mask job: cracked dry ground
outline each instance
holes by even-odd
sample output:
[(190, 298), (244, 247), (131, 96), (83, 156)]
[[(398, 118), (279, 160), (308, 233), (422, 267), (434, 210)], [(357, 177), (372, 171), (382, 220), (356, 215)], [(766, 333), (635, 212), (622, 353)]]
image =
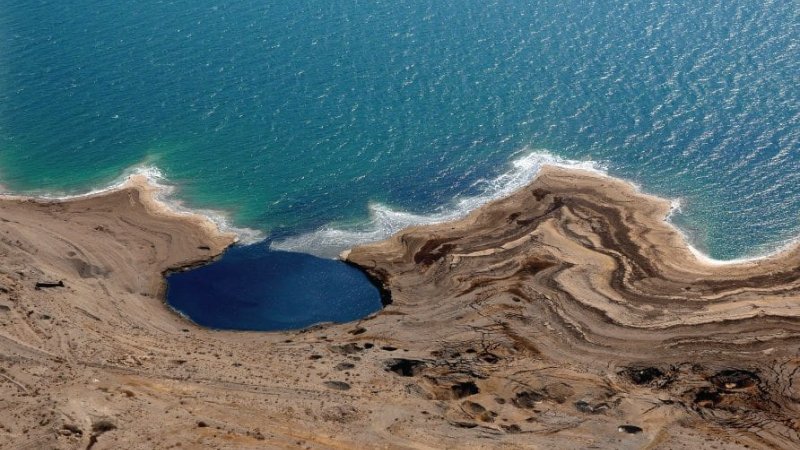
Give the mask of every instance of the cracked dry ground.
[[(771, 259), (736, 265), (709, 265), (695, 259), (680, 234), (664, 221), (669, 203), (637, 192), (626, 183), (582, 172), (547, 167), (531, 185), (456, 222), (407, 229), (386, 241), (352, 249), (346, 260), (364, 268), (391, 293), (392, 303), (379, 313), (357, 323), (321, 326), (287, 333), (220, 332), (198, 328), (163, 307), (163, 272), (214, 258), (231, 242), (184, 218), (154, 213), (144, 189), (130, 189), (104, 196), (62, 203), (0, 202), (0, 348), (2, 359), (0, 445), (22, 448), (244, 448), (285, 447), (312, 448), (748, 448), (798, 446), (797, 353), (800, 342), (800, 253), (795, 248)], [(36, 289), (35, 282), (64, 279), (65, 285)]]

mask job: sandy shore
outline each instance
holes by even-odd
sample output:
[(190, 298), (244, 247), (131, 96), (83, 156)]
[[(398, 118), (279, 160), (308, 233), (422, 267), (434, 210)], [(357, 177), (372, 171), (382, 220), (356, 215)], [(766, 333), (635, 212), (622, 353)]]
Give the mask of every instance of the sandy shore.
[(794, 248), (768, 259), (733, 265), (713, 265), (698, 259), (678, 232), (665, 221), (670, 203), (638, 192), (626, 183), (585, 172), (546, 168), (531, 185), (456, 222), (407, 229), (386, 241), (352, 249), (346, 257), (382, 281), (392, 294), (392, 305), (362, 322), (284, 333), (219, 332), (198, 328), (169, 310), (163, 303), (164, 272), (207, 262), (234, 241), (202, 217), (169, 212), (141, 177), (116, 191), (61, 202), (0, 198), (0, 441), (1, 448), (623, 448), (787, 448), (800, 445), (798, 404), (800, 325), (800, 251)]

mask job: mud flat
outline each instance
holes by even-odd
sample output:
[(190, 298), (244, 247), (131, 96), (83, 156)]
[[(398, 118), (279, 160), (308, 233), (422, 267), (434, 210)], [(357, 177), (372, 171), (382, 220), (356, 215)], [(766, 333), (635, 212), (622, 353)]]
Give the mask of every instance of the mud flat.
[(200, 264), (218, 256), (234, 240), (201, 217), (171, 213), (158, 205), (152, 190), (141, 180), (104, 194), (55, 203), (6, 198), (0, 204), (0, 448), (374, 448), (714, 448), (790, 448), (800, 445), (798, 400), (800, 328), (800, 251), (795, 247), (767, 259), (728, 265), (710, 264), (697, 258), (679, 233), (665, 221), (669, 202), (639, 193), (631, 185), (592, 173), (548, 167), (527, 187), (456, 222), (409, 228), (385, 241), (352, 249), (345, 258), (368, 272), (391, 293), (391, 305), (360, 322), (282, 333), (226, 332), (201, 329), (172, 312), (163, 302), (164, 273)]

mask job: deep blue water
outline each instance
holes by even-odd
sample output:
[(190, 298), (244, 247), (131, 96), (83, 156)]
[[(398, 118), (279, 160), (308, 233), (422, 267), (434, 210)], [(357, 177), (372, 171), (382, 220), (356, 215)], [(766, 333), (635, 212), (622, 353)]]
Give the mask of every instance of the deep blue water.
[(221, 211), (236, 227), (248, 227), (271, 237), (274, 248), (329, 256), (357, 243), (382, 238), (407, 224), (451, 218), (530, 179), (540, 164), (556, 157), (569, 161), (592, 161), (649, 192), (682, 200), (682, 209), (671, 219), (706, 253), (721, 260), (762, 254), (800, 235), (800, 5), (797, 0), (631, 0), (585, 1), (387, 0), (223, 1), (213, 0), (5, 0), (0, 7), (0, 183), (13, 192), (77, 193), (112, 183), (133, 167), (158, 167), (186, 206)]
[(264, 245), (231, 248), (220, 260), (209, 265), (189, 271), (168, 275), (168, 304), (200, 325), (220, 329), (254, 330), (269, 331), (301, 328), (321, 322), (347, 322), (359, 319), (379, 310), (382, 305), (379, 291), (361, 271), (340, 261), (324, 259), (301, 253), (271, 251)]

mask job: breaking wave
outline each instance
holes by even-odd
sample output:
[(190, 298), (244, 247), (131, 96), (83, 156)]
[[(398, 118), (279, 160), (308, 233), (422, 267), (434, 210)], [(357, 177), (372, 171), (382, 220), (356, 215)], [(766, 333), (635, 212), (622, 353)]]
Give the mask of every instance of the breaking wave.
[(166, 210), (172, 213), (182, 215), (201, 215), (213, 222), (220, 231), (236, 235), (238, 243), (245, 245), (261, 242), (266, 238), (265, 234), (258, 230), (233, 226), (225, 213), (216, 210), (188, 208), (181, 200), (176, 198), (175, 193), (177, 188), (168, 182), (162, 171), (155, 166), (142, 165), (129, 168), (116, 181), (105, 187), (91, 190), (85, 193), (74, 195), (69, 195), (53, 193), (35, 193), (31, 195), (20, 195), (8, 193), (0, 195), (7, 198), (32, 198), (49, 201), (60, 201), (90, 197), (104, 194), (122, 189), (130, 185), (134, 177), (144, 177), (148, 185), (154, 189), (156, 201)]
[(399, 210), (379, 203), (370, 203), (369, 208), (369, 218), (367, 222), (352, 228), (340, 228), (333, 224), (324, 226), (312, 232), (271, 242), (271, 249), (308, 253), (322, 257), (336, 257), (343, 251), (360, 244), (382, 240), (408, 226), (440, 223), (455, 220), (465, 216), (472, 211), (489, 202), (509, 195), (531, 182), (544, 165), (551, 165), (579, 169), (605, 174), (607, 169), (604, 165), (591, 161), (579, 161), (564, 159), (542, 150), (536, 150), (525, 154), (511, 162), (508, 170), (494, 178), (479, 180), (476, 185), (480, 191), (477, 195), (458, 197), (448, 204), (440, 206), (430, 213), (422, 214)]

